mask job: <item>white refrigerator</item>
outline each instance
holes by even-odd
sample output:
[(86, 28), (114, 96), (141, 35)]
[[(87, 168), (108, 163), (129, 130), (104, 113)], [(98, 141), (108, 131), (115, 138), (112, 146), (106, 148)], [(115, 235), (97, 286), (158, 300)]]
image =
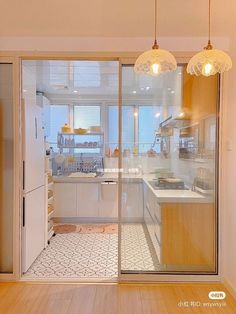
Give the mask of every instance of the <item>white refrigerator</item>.
[[(23, 199), (22, 222), (22, 242), (23, 246), (22, 253), (22, 270), (24, 274), (29, 268), (44, 248), (45, 224), (45, 216), (46, 212), (45, 207), (45, 196), (44, 173), (45, 169), (44, 162), (45, 151), (44, 153), (44, 133), (42, 125), (42, 108), (36, 102), (36, 90), (29, 91), (29, 86), (28, 86), (25, 93), (23, 101), (23, 136), (24, 140), (23, 147), (23, 159)], [(26, 67), (26, 81), (31, 77), (31, 85), (32, 83), (33, 73), (28, 73)], [(23, 68), (23, 82), (24, 80), (24, 66)]]

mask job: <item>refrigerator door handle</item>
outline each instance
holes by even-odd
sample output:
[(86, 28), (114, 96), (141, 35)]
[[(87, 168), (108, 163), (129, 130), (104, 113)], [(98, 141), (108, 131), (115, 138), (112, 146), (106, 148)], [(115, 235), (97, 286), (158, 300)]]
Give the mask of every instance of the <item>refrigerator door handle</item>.
[(22, 218), (22, 225), (24, 228), (25, 224), (25, 197), (23, 197), (23, 204), (22, 215), (23, 213)]
[(37, 123), (37, 119), (35, 116), (35, 137), (37, 140), (38, 136), (38, 128)]
[(22, 181), (23, 189), (24, 191), (25, 187), (25, 162), (23, 159), (23, 162), (22, 169), (23, 167), (22, 171), (23, 169), (22, 179), (23, 183)]

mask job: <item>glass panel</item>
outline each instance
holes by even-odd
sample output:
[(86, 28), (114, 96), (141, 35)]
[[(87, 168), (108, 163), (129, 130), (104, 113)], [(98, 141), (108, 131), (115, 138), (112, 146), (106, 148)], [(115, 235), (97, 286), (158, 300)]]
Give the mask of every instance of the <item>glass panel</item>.
[[(134, 110), (134, 106), (125, 106), (125, 104), (122, 108), (122, 114), (123, 118), (122, 125), (122, 132), (123, 146), (125, 146), (125, 149), (130, 150), (132, 151), (134, 146), (134, 121), (133, 116)], [(108, 146), (113, 152), (118, 146), (118, 106), (109, 106), (108, 109)]]
[[(89, 130), (89, 128), (93, 126), (97, 126), (100, 127), (101, 125), (101, 109), (99, 105), (87, 106), (80, 105), (76, 105), (75, 107), (74, 105), (74, 128), (84, 128)], [(85, 142), (89, 143), (96, 142), (94, 143), (99, 142), (100, 138), (100, 135), (90, 135), (88, 136), (84, 135), (82, 140)], [(83, 148), (81, 149), (76, 149), (75, 152), (81, 153), (79, 152), (94, 154), (94, 153), (99, 154), (101, 149), (100, 148), (90, 149)]]
[(57, 144), (57, 140), (58, 132), (60, 132), (61, 128), (65, 123), (69, 124), (69, 106), (67, 105), (50, 105), (49, 107), (48, 105), (44, 111), (44, 121), (49, 121), (48, 124), (48, 129), (46, 137), (48, 143), (49, 143), (50, 147), (54, 147), (53, 148), (55, 152), (58, 150)]
[(133, 125), (134, 147), (127, 153), (126, 139), (131, 135), (128, 127), (124, 127), (122, 131), (122, 183), (121, 234), (121, 273), (128, 273), (216, 273), (217, 269), (216, 258), (217, 202), (217, 177), (216, 173), (218, 153), (217, 117), (218, 113), (218, 77), (199, 77), (187, 75), (185, 66), (178, 66), (177, 71), (154, 77), (134, 74), (133, 66), (122, 66), (122, 87), (124, 106), (134, 106), (133, 114), (127, 120), (124, 111), (122, 111), (123, 125)]
[(13, 187), (13, 89), (12, 64), (8, 64), (0, 63), (0, 126), (1, 124), (0, 133), (0, 273), (13, 273), (13, 199), (12, 195), (14, 194)]

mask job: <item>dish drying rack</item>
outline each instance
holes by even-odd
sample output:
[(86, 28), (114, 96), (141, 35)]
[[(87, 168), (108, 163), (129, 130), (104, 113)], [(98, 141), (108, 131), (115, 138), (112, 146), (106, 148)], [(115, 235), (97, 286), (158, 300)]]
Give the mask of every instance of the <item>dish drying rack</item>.
[(53, 171), (54, 175), (68, 175), (75, 172), (90, 173), (97, 173), (98, 175), (103, 174), (104, 170), (104, 164), (103, 157), (99, 156), (94, 157), (82, 156), (75, 156), (77, 157), (73, 157), (74, 161), (72, 161), (67, 157), (64, 162), (60, 165), (56, 164), (55, 160), (53, 163)]

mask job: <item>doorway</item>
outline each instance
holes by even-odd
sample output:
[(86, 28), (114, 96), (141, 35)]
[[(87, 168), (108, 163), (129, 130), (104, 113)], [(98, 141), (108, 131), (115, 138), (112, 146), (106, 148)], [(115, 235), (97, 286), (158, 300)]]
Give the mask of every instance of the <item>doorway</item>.
[(111, 281), (116, 280), (118, 273), (118, 177), (116, 170), (118, 157), (116, 153), (118, 145), (118, 139), (111, 129), (112, 125), (117, 122), (119, 116), (112, 116), (109, 110), (110, 106), (118, 106), (118, 83), (119, 69), (117, 61), (94, 61), (33, 60), (22, 62), (22, 82), (24, 105), (24, 176), (23, 241), (22, 269), (24, 280), (41, 280), (45, 279), (62, 280), (80, 280)]
[[(107, 105), (107, 114), (100, 113), (100, 121), (108, 120), (105, 125), (110, 131), (110, 138), (104, 126), (104, 143), (110, 143), (103, 148), (108, 161), (107, 167), (108, 179), (102, 180), (98, 189), (93, 185), (88, 195), (83, 188), (72, 186), (74, 182), (70, 180), (68, 189), (60, 182), (62, 188), (57, 189), (59, 212), (63, 213), (63, 206), (67, 206), (71, 215), (62, 221), (63, 215), (55, 222), (59, 228), (63, 228), (67, 235), (74, 234), (82, 226), (90, 224), (94, 227), (111, 224), (115, 235), (118, 251), (115, 262), (120, 281), (127, 280), (157, 281), (183, 280), (217, 280), (218, 268), (218, 187), (219, 123), (218, 119), (219, 107), (219, 78), (205, 79), (186, 76), (185, 65), (179, 65), (177, 71), (154, 79), (136, 76), (133, 72), (133, 63), (129, 61), (127, 65), (124, 61), (118, 70), (117, 81), (117, 97)], [(70, 220), (79, 212), (87, 211), (87, 202), (81, 206), (85, 194), (91, 203), (95, 204), (99, 193), (103, 195), (101, 199), (105, 213), (100, 220), (93, 221), (84, 216), (76, 221)], [(53, 206), (48, 206), (49, 211), (40, 216), (41, 224), (48, 227), (40, 241), (40, 247), (44, 253), (56, 237), (52, 237), (52, 229), (47, 220), (54, 215)], [(87, 129), (87, 125), (74, 125), (73, 113), (84, 109), (79, 106), (69, 110), (68, 121), (60, 121), (60, 127), (67, 123), (70, 128)], [(96, 147), (76, 147), (80, 153), (82, 148), (98, 153), (100, 140), (96, 138), (92, 140), (83, 140), (82, 144), (91, 142), (96, 143)], [(48, 159), (43, 167), (53, 167), (50, 155), (54, 148), (52, 144), (41, 151), (44, 157), (47, 149)], [(34, 137), (39, 139), (39, 116), (32, 120), (30, 130), (34, 130)], [(62, 176), (65, 167), (60, 156), (55, 168), (57, 176)], [(96, 112), (96, 105), (92, 97), (89, 102), (79, 104)], [(51, 176), (46, 176), (42, 185), (52, 190)], [(63, 93), (67, 90), (66, 85), (56, 82), (55, 87)], [(70, 164), (74, 162), (71, 152), (72, 147), (63, 147), (69, 156)], [(67, 145), (74, 143), (72, 135), (67, 133)], [(22, 211), (21, 228), (26, 222), (26, 212)], [(36, 96), (42, 100), (45, 96), (40, 87)], [(117, 197), (119, 208), (111, 206), (112, 200)], [(54, 104), (63, 111), (64, 101)], [(73, 72), (71, 68), (68, 75), (64, 76), (72, 81)], [(174, 192), (178, 194), (173, 203), (169, 201)], [(109, 220), (103, 219), (107, 212), (113, 215)], [(67, 198), (59, 198), (65, 191), (69, 193)], [(44, 194), (45, 204), (51, 196)], [(29, 79), (29, 90), (35, 82)], [(28, 234), (36, 233), (36, 228), (32, 228)], [(75, 201), (76, 206), (70, 206), (71, 199)], [(203, 241), (202, 236), (207, 233), (207, 241)], [(84, 179), (87, 183), (92, 179), (88, 176)], [(82, 166), (88, 165), (87, 160), (83, 160)], [(28, 62), (43, 62), (48, 60), (26, 61)], [(29, 154), (35, 155), (35, 150), (29, 150)], [(95, 230), (86, 230), (88, 236)], [(73, 98), (77, 93), (77, 89), (73, 89)], [(16, 178), (21, 181), (21, 175), (17, 173)], [(23, 88), (23, 93), (28, 94), (27, 88)], [(36, 94), (28, 92), (29, 98)], [(22, 206), (31, 206), (30, 201)], [(186, 201), (179, 203), (179, 197)], [(53, 144), (58, 145), (58, 137)], [(111, 220), (118, 211), (117, 218)], [(63, 233), (58, 232), (58, 236), (63, 237)], [(190, 248), (191, 254), (185, 254)], [(89, 126), (100, 126), (95, 123)], [(89, 276), (83, 276), (82, 281)], [(58, 151), (57, 155), (64, 155)], [(117, 235), (117, 221), (119, 226)], [(112, 260), (108, 254), (108, 261)], [(18, 259), (17, 253), (14, 261)], [(54, 73), (54, 79), (58, 76)], [(203, 231), (200, 236), (199, 230)], [(99, 208), (95, 210), (99, 213)]]

